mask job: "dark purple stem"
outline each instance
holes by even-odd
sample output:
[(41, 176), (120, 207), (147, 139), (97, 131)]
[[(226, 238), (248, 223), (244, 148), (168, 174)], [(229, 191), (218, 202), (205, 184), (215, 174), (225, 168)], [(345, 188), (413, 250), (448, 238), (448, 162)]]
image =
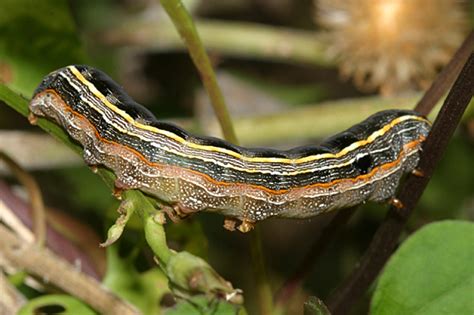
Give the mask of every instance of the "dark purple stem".
[(469, 58), (462, 70), (448, 95), (427, 139), (424, 144), (418, 167), (423, 176), (409, 175), (398, 196), (403, 206), (400, 210), (391, 206), (386, 217), (376, 232), (369, 247), (352, 273), (328, 299), (327, 304), (332, 314), (347, 314), (352, 307), (367, 290), (378, 275), (395, 248), (405, 224), (416, 205), (431, 177), (436, 165), (439, 161), (467, 106), (472, 98), (474, 90), (474, 56), (471, 45)]

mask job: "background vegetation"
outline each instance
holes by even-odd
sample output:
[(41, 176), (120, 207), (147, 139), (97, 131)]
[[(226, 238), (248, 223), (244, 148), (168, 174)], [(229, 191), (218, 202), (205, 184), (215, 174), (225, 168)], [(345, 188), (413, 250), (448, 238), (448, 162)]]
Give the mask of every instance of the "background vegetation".
[[(60, 129), (43, 120), (39, 125), (61, 140), (57, 141), (27, 122), (27, 102), (43, 76), (55, 69), (71, 64), (88, 64), (103, 70), (120, 82), (132, 97), (149, 108), (157, 117), (174, 122), (196, 133), (224, 137), (195, 65), (169, 17), (158, 1), (131, 1), (1, 0), (0, 8), (0, 151), (6, 153), (26, 171), (7, 172), (7, 167), (0, 169), (0, 227), (11, 229), (3, 232), (0, 244), (0, 311), (21, 309), (22, 314), (32, 314), (35, 310), (91, 314), (123, 308), (123, 312), (151, 314), (302, 314), (305, 301), (308, 314), (325, 311), (312, 296), (326, 302), (334, 297), (332, 293), (353, 270), (387, 213), (386, 206), (366, 204), (337, 217), (340, 223), (329, 225), (336, 213), (305, 220), (270, 219), (260, 224), (257, 232), (245, 234), (223, 230), (223, 216), (203, 213), (176, 224), (158, 225), (149, 200), (132, 192), (126, 197), (140, 213), (131, 214), (123, 235), (115, 244), (104, 249), (97, 246), (107, 238), (107, 230), (116, 221), (119, 203), (110, 192), (111, 174), (103, 170), (99, 176), (92, 173), (77, 154), (80, 150)], [(316, 142), (357, 122), (377, 111), (389, 108), (414, 108), (426, 89), (472, 29), (473, 2), (433, 1), (441, 13), (425, 12), (426, 20), (412, 27), (422, 43), (440, 55), (432, 60), (417, 49), (419, 56), (402, 49), (390, 49), (395, 41), (379, 47), (373, 24), (369, 27), (368, 42), (352, 42), (350, 46), (340, 44), (340, 39), (357, 37), (335, 27), (330, 15), (354, 9), (332, 7), (325, 1), (195, 1), (184, 2), (207, 49), (234, 126), (237, 138), (242, 145), (286, 148)], [(465, 114), (424, 193), (407, 223), (397, 249), (381, 275), (356, 304), (345, 302), (354, 314), (410, 314), (473, 313), (474, 275), (472, 264), (474, 260), (474, 170), (473, 166), (474, 112), (472, 101)], [(51, 251), (44, 250), (29, 230), (41, 231), (27, 200), (35, 190), (32, 178), (38, 183), (46, 209), (46, 245)], [(115, 295), (105, 294), (97, 283), (90, 284), (99, 306), (90, 303), (91, 298), (66, 288), (79, 287), (89, 277), (103, 283)], [(429, 60), (431, 64), (421, 72), (411, 71), (408, 80), (397, 70), (407, 60)], [(202, 287), (192, 290), (188, 280), (196, 272), (205, 280)], [(446, 32), (436, 34), (441, 44), (432, 40), (433, 30), (430, 25), (444, 23)], [(241, 295), (235, 288), (243, 290), (244, 306), (225, 299)], [(63, 286), (55, 282), (55, 273), (71, 282)], [(386, 60), (393, 68), (384, 68), (375, 60)], [(71, 265), (59, 265), (57, 256), (69, 261)], [(80, 266), (80, 275), (75, 279), (73, 265)], [(349, 26), (359, 26), (360, 21), (351, 20)], [(160, 1), (173, 8), (175, 1)], [(25, 255), (14, 254), (13, 245)], [(371, 6), (362, 7), (364, 12), (371, 12)], [(367, 57), (373, 66), (367, 71)]]

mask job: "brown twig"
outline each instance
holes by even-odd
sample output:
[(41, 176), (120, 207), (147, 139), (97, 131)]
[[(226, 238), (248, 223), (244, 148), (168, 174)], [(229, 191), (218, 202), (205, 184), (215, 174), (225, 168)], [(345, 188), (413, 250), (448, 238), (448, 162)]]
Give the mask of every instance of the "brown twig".
[(75, 267), (45, 248), (43, 249), (33, 244), (26, 243), (10, 231), (4, 226), (0, 225), (0, 251), (2, 255), (10, 264), (22, 269), (33, 275), (37, 276), (78, 298), (81, 299), (103, 314), (126, 314), (133, 315), (140, 314), (138, 310), (128, 303), (111, 293), (93, 278), (82, 273)]
[(4, 152), (0, 151), (0, 160), (3, 160), (8, 167), (18, 180), (26, 189), (28, 192), (32, 211), (33, 225), (33, 229), (36, 244), (41, 247), (44, 245), (46, 238), (46, 224), (45, 209), (40, 188), (35, 179), (11, 158)]
[[(424, 144), (417, 170), (424, 176), (409, 176), (399, 193), (398, 198), (404, 207), (398, 209), (392, 206), (389, 210), (386, 217), (376, 232), (369, 247), (352, 273), (328, 299), (327, 304), (333, 314), (347, 314), (356, 301), (363, 295), (382, 269), (394, 250), (404, 226), (428, 183), (430, 178), (461, 118), (474, 93), (474, 55), (471, 48), (470, 56), (448, 95), (427, 139)], [(432, 101), (434, 98), (426, 98)]]
[[(357, 207), (354, 207), (345, 211), (339, 211), (324, 230), (319, 238), (315, 240), (302, 263), (294, 273), (287, 279), (278, 292), (276, 296), (277, 305), (284, 305), (293, 295), (295, 291), (302, 283), (306, 277), (311, 271), (314, 263), (340, 229), (350, 218), (355, 211)], [(453, 57), (418, 103), (415, 110), (424, 115), (428, 115), (441, 98), (447, 91), (459, 73), (471, 53), (474, 42), (474, 32), (471, 32), (460, 47)]]

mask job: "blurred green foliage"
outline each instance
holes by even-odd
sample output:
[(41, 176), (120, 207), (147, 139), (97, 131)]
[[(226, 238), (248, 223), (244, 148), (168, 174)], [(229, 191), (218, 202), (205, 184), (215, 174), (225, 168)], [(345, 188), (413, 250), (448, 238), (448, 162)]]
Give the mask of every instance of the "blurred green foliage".
[[(120, 22), (122, 18), (136, 14), (145, 6), (143, 2), (41, 0), (2, 0), (0, 4), (0, 77), (7, 86), (26, 97), (26, 99), (0, 85), (0, 100), (13, 107), (21, 103), (24, 109), (27, 100), (44, 75), (55, 69), (74, 63), (86, 63), (115, 73), (134, 97), (145, 100), (147, 104), (164, 105), (167, 115), (182, 116), (193, 112), (194, 94), (200, 86), (194, 69), (185, 53), (177, 51), (152, 52), (106, 47), (95, 32), (98, 28)], [(455, 278), (450, 269), (441, 274), (442, 267), (450, 266), (462, 272), (472, 259), (472, 225), (466, 227), (467, 223), (447, 222), (432, 225), (418, 232), (401, 247), (380, 280), (372, 304), (373, 313), (388, 314), (378, 311), (388, 305), (398, 311), (391, 298), (398, 294), (413, 294), (411, 298), (420, 301), (427, 298), (427, 288), (438, 289)], [(240, 310), (219, 300), (210, 301), (199, 295), (180, 300), (174, 306), (164, 305), (169, 288), (166, 277), (150, 258), (151, 254), (144, 241), (133, 232), (143, 229), (143, 223), (135, 215), (128, 224), (122, 240), (107, 251), (107, 273), (103, 283), (150, 315), (166, 309), (165, 314), (235, 314)], [(213, 55), (219, 68), (251, 84), (257, 89), (292, 105), (301, 105), (336, 98), (365, 96), (348, 84), (339, 82), (337, 70), (274, 62), (258, 62), (217, 55)], [(252, 314), (255, 309), (255, 289), (248, 255), (247, 236), (222, 230), (222, 217), (210, 214), (196, 216), (190, 221), (165, 226), (170, 247), (180, 251), (185, 250), (206, 260), (225, 278), (244, 289), (247, 307)], [(464, 125), (456, 134), (427, 189), (409, 225), (411, 231), (428, 222), (450, 218), (473, 220), (474, 214), (474, 170), (472, 163), (474, 152), (472, 141)], [(110, 189), (84, 165), (70, 168), (35, 172), (44, 193), (47, 204), (63, 210), (76, 218), (92, 225), (103, 238), (110, 222), (115, 219), (118, 203), (111, 195)], [(301, 291), (303, 296), (316, 295), (323, 299), (354, 266), (384, 215), (381, 205), (366, 205), (361, 208), (338, 239), (320, 259)], [(297, 266), (327, 218), (315, 218), (304, 221), (262, 222), (268, 270), (274, 284), (280, 284)], [(45, 296), (31, 302), (57, 301), (67, 309), (82, 310), (83, 304), (75, 306), (70, 297)], [(18, 125), (26, 123), (23, 116), (10, 114), (2, 104), (0, 108), (1, 121), (12, 120)], [(284, 19), (263, 17), (253, 13), (252, 18), (261, 23), (278, 24)], [(239, 19), (243, 14), (217, 13), (211, 11), (206, 17)], [(439, 286), (432, 283), (414, 283), (426, 279), (440, 282)], [(122, 258), (118, 253), (119, 247), (127, 252)], [(57, 130), (54, 125), (43, 122), (51, 130)], [(406, 270), (411, 270), (416, 276), (410, 277)], [(303, 304), (296, 312), (303, 312)]]
[(117, 292), (119, 296), (131, 302), (145, 314), (158, 314), (160, 311), (160, 304), (156, 301), (160, 301), (164, 295), (170, 292), (168, 288), (168, 280), (158, 267), (152, 268), (144, 272), (139, 272), (134, 265), (138, 248), (134, 249), (129, 257), (120, 257), (118, 251), (118, 246), (114, 245), (107, 248), (107, 273), (103, 281), (104, 285), (109, 288), (114, 292)]
[(79, 37), (66, 0), (46, 0), (42, 1), (28, 0), (2, 0), (0, 14), (0, 62), (11, 74), (7, 84), (15, 90), (29, 97), (44, 75), (67, 64), (84, 63), (86, 59)]

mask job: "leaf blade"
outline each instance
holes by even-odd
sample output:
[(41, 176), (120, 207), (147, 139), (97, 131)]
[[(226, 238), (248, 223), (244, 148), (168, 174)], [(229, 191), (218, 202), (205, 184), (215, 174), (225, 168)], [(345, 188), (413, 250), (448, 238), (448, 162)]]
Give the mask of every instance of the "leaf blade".
[(474, 223), (459, 221), (443, 221), (430, 224), (418, 231), (403, 243), (389, 261), (379, 281), (371, 303), (371, 313), (376, 315), (382, 314), (474, 314), (474, 301), (472, 297), (474, 293), (474, 251)]

